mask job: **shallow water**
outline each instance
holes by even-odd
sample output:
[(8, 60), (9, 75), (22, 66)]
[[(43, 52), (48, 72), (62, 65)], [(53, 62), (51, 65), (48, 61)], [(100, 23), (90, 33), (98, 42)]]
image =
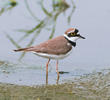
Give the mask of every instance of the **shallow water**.
[[(37, 66), (33, 64), (33, 66), (31, 63), (31, 65), (20, 62), (17, 63), (5, 62), (2, 61), (0, 67), (0, 82), (2, 83), (6, 83), (20, 85), (30, 86), (39, 85), (45, 85), (46, 83), (46, 71), (45, 66)], [(94, 72), (92, 71), (99, 72), (100, 72), (101, 68), (96, 70), (97, 69), (92, 70), (84, 68), (83, 69), (79, 68), (77, 68), (73, 70), (68, 69), (70, 70), (61, 70), (59, 71), (63, 73), (59, 75), (61, 76), (60, 77), (59, 84), (60, 84), (64, 83), (66, 80), (70, 81), (74, 79), (75, 78), (77, 78)], [(51, 84), (56, 84), (57, 80), (57, 74), (53, 68), (52, 64), (51, 66), (50, 64), (49, 69), (48, 84), (53, 85)]]
[[(2, 65), (1, 63), (0, 70), (0, 82), (7, 83), (15, 84), (20, 85), (25, 85), (30, 86), (37, 85), (41, 85), (45, 84), (46, 72), (45, 74), (46, 70), (44, 65), (44, 67), (40, 66), (30, 65), (22, 63), (19, 63), (21, 62), (14, 64), (15, 63), (5, 62)], [(60, 74), (60, 79), (61, 79), (59, 83), (62, 83), (62, 80), (72, 78), (75, 76), (80, 76), (87, 73), (86, 71), (78, 70), (77, 69), (73, 71), (70, 71), (64, 74)], [(56, 84), (57, 73), (56, 73), (54, 69), (52, 69), (52, 66), (49, 66), (49, 84)]]

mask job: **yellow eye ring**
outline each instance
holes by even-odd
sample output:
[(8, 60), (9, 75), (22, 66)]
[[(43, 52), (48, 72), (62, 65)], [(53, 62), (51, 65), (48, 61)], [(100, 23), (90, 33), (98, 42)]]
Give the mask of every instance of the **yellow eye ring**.
[(75, 36), (77, 34), (75, 33), (71, 33), (71, 36)]

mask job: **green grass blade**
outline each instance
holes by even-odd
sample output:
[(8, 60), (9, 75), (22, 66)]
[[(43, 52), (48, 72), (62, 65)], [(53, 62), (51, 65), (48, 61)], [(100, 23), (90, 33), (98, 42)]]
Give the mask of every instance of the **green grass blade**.
[[(33, 37), (26, 47), (27, 47), (31, 46), (34, 42), (36, 38), (40, 33), (41, 29), (39, 29), (34, 35)], [(26, 52), (23, 52), (20, 57), (19, 60), (20, 60), (25, 56)]]
[(41, 6), (42, 10), (47, 16), (51, 17), (53, 15), (47, 11), (43, 4), (43, 0), (41, 2)]
[(33, 12), (32, 13), (30, 6), (29, 8), (28, 0), (24, 0), (26, 5), (26, 7), (31, 16), (37, 21), (39, 21), (41, 20), (37, 18)]
[(55, 33), (56, 23), (56, 21), (53, 26), (52, 31), (49, 37), (49, 39), (52, 39)]
[(8, 34), (6, 34), (6, 36), (16, 48), (22, 48), (17, 44), (19, 43), (16, 43), (12, 37)]
[(74, 0), (71, 0), (72, 4), (72, 10), (70, 14), (67, 19), (68, 19), (68, 24), (70, 24), (72, 16), (74, 12), (76, 7), (73, 1)]

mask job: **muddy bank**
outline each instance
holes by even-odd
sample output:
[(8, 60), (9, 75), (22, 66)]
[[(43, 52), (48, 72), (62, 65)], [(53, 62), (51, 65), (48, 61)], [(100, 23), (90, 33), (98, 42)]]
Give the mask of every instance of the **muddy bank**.
[(109, 69), (98, 72), (94, 72), (91, 74), (86, 75), (79, 78), (77, 78), (73, 80), (65, 80), (66, 83), (57, 85), (52, 85), (44, 86), (46, 85), (40, 86), (21, 86), (9, 84), (5, 84), (1, 83), (0, 86), (0, 100), (109, 100), (110, 98), (110, 71)]

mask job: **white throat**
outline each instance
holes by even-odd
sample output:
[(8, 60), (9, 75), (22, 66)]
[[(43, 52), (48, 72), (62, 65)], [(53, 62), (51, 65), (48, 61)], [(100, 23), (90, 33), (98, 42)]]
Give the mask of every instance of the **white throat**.
[(64, 33), (64, 37), (73, 42), (75, 42), (80, 38), (78, 37), (69, 37), (65, 34)]

